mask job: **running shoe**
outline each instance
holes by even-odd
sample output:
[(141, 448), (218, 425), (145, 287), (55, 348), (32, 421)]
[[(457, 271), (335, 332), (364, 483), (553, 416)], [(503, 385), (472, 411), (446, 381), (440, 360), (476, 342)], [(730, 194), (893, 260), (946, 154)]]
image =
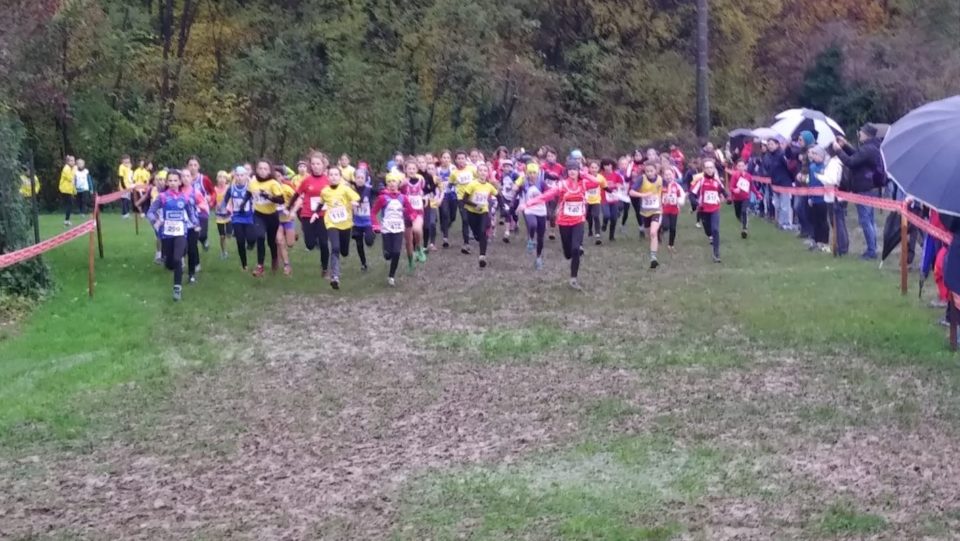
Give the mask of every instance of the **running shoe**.
[(283, 269), (284, 275), (289, 276), (292, 274), (292, 268), (290, 264), (285, 264)]
[(64, 227), (68, 227), (72, 226), (72, 222), (68, 220), (65, 220), (64, 223)]
[(542, 270), (543, 266), (543, 261), (542, 257), (537, 257), (535, 261), (535, 270), (539, 271)]
[(652, 259), (650, 265), (650, 269), (654, 269), (658, 268), (659, 264), (658, 260), (656, 259)]
[(174, 301), (180, 301), (182, 297), (182, 286), (180, 285), (174, 285), (173, 288), (173, 294), (172, 296)]
[(396, 283), (395, 284), (395, 280), (393, 277), (389, 277), (388, 280), (388, 285), (391, 287), (395, 287)]
[(578, 291), (582, 291), (582, 287), (581, 286), (576, 278), (571, 278), (569, 282), (569, 285), (571, 289)]
[(257, 265), (253, 271), (252, 270), (252, 275), (257, 278), (261, 277), (264, 273), (264, 267), (261, 265)]
[(162, 264), (163, 263), (163, 259), (161, 255), (157, 255), (154, 260), (154, 263), (158, 265)]
[(210, 244), (209, 246), (209, 241), (205, 241), (202, 245), (205, 252), (208, 252), (209, 250)]
[(221, 252), (220, 257), (221, 260), (225, 260), (228, 259), (228, 254), (225, 250), (224, 252)]
[(417, 255), (417, 258), (420, 263), (426, 263), (427, 260), (427, 256), (426, 251), (422, 248), (420, 248)]
[(502, 239), (504, 243), (509, 244), (510, 242), (510, 240), (508, 236), (504, 236)]
[(596, 235), (595, 238), (595, 245), (602, 245), (602, 240), (599, 235)]
[(669, 248), (668, 249), (671, 254), (674, 254), (675, 252), (675, 247), (671, 245), (667, 247)]
[(716, 255), (714, 255), (713, 258), (713, 262), (716, 263), (720, 263), (722, 262), (720, 257)]
[(470, 246), (468, 245), (466, 245), (461, 248), (461, 253), (465, 255), (469, 255), (471, 252)]
[(486, 262), (485, 256), (480, 256), (479, 262), (479, 266), (481, 269), (486, 267), (487, 265), (487, 260)]
[(528, 240), (526, 246), (526, 250), (527, 254), (531, 254), (534, 252), (535, 246), (535, 242), (532, 240)]
[(551, 240), (555, 240), (556, 238), (554, 233), (550, 233), (548, 236), (548, 239)]
[(703, 227), (702, 226), (700, 222), (696, 222), (695, 225), (695, 227), (699, 229)]
[(939, 325), (940, 325), (944, 327), (950, 327), (950, 323), (947, 318), (941, 318), (939, 321)]
[(329, 273), (327, 269), (323, 269), (321, 275), (322, 278), (325, 279), (328, 277)]
[(197, 281), (197, 279), (195, 275), (190, 275), (188, 279), (188, 283), (191, 284), (195, 284)]
[(409, 259), (408, 262), (408, 274), (414, 274), (415, 270), (413, 259)]
[(368, 270), (368, 266), (364, 264), (365, 265), (361, 265), (361, 272), (366, 273)]
[(437, 249), (435, 244), (434, 243), (430, 243), (428, 249), (431, 252), (435, 252)]
[(743, 239), (747, 239), (748, 237), (748, 231), (745, 229), (741, 231), (741, 238)]
[(448, 239), (444, 238), (442, 243), (442, 247), (446, 249), (447, 247), (448, 249), (450, 245)]
[(947, 301), (939, 300), (941, 299), (936, 299), (932, 301), (931, 301), (929, 305), (932, 308), (942, 309), (947, 307), (948, 305)]
[(201, 264), (198, 263), (195, 268), (195, 272), (198, 273), (201, 271)]
[(336, 277), (333, 277), (330, 283), (331, 287), (335, 290), (339, 290), (340, 283), (339, 281), (339, 277), (334, 276)]

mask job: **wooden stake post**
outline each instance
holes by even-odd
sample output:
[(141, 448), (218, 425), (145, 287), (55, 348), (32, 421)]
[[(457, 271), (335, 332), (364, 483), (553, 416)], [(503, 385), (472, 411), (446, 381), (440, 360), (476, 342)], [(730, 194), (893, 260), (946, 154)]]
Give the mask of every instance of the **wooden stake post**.
[(901, 211), (901, 219), (900, 238), (901, 236), (900, 251), (901, 295), (906, 295), (908, 290), (908, 221), (905, 213), (909, 211), (905, 206)]

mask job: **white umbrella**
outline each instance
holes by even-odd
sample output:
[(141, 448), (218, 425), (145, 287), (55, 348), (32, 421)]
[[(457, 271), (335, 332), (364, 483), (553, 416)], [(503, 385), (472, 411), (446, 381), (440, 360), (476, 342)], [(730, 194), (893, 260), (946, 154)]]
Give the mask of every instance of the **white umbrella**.
[(830, 126), (837, 135), (842, 135), (844, 132), (843, 128), (834, 120), (823, 113), (819, 111), (805, 108), (795, 108), (783, 111), (775, 116), (775, 120), (781, 120), (798, 116), (817, 120), (823, 120), (826, 124)]
[(802, 114), (789, 115), (777, 121), (771, 128), (772, 129), (791, 141), (796, 140), (802, 131), (809, 131), (815, 134), (816, 140), (818, 145), (825, 147), (834, 142), (837, 135), (842, 135), (842, 130), (834, 122), (820, 112), (811, 110), (803, 110)]
[(765, 127), (761, 127), (753, 130), (753, 135), (763, 141), (767, 141), (772, 138), (780, 140), (784, 139), (784, 136), (770, 128)]

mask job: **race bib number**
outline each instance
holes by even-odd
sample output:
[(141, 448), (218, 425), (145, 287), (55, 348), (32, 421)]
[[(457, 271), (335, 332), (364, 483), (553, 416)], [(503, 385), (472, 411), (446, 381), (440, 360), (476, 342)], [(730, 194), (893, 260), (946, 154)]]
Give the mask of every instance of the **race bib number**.
[(316, 212), (321, 207), (322, 203), (322, 198), (318, 196), (314, 196), (309, 198), (309, 204), (311, 212)]
[(368, 200), (364, 199), (359, 205), (355, 213), (357, 216), (366, 217), (370, 216), (371, 210), (370, 204)]
[(565, 202), (563, 206), (563, 213), (568, 216), (575, 217), (581, 217), (585, 215), (585, 207), (583, 202), (578, 201), (576, 202)]
[(668, 194), (665, 198), (665, 204), (671, 206), (677, 206), (678, 202), (678, 197), (674, 194)]
[(593, 188), (586, 191), (586, 196), (589, 198), (595, 198), (599, 196), (599, 188)]
[(746, 178), (742, 178), (737, 181), (736, 188), (741, 192), (749, 192), (750, 188), (750, 183)]
[(644, 196), (641, 201), (641, 206), (643, 210), (656, 210), (660, 208), (660, 196)]
[(707, 191), (703, 193), (703, 203), (707, 205), (716, 205), (720, 203), (719, 196), (718, 192), (714, 191)]
[(348, 213), (346, 208), (342, 206), (338, 206), (330, 208), (327, 212), (326, 215), (329, 219), (331, 223), (338, 224), (347, 221), (348, 217)]
[(489, 196), (487, 193), (482, 193), (478, 192), (471, 195), (471, 203), (476, 206), (480, 207), (484, 207), (488, 204)]
[(404, 231), (404, 222), (402, 213), (399, 211), (389, 210), (384, 213), (383, 227), (382, 227), (385, 232), (392, 233), (400, 233)]
[(472, 174), (468, 173), (458, 173), (457, 178), (458, 184), (463, 185), (470, 183), (473, 179)]
[(413, 209), (418, 211), (422, 210), (424, 206), (423, 199), (422, 195), (410, 195), (409, 198), (410, 204)]
[(163, 235), (170, 237), (177, 237), (185, 235), (185, 226), (184, 221), (165, 221), (163, 224)]
[(232, 201), (233, 212), (244, 212), (243, 207), (243, 198), (233, 198)]

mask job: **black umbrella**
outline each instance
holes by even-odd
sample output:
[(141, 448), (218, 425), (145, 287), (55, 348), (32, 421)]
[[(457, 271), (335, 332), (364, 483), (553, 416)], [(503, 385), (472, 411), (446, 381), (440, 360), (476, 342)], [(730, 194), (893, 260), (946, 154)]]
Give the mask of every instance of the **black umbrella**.
[(960, 216), (960, 118), (960, 95), (925, 105), (909, 113), (891, 126), (881, 146), (886, 172), (903, 191), (925, 204), (936, 209), (942, 214)]
[[(886, 218), (883, 230), (883, 244), (881, 258), (881, 267), (883, 262), (901, 243), (901, 220), (900, 213), (896, 212), (890, 212)], [(919, 231), (914, 225), (908, 224), (908, 264), (912, 264), (915, 256), (915, 246)]]

